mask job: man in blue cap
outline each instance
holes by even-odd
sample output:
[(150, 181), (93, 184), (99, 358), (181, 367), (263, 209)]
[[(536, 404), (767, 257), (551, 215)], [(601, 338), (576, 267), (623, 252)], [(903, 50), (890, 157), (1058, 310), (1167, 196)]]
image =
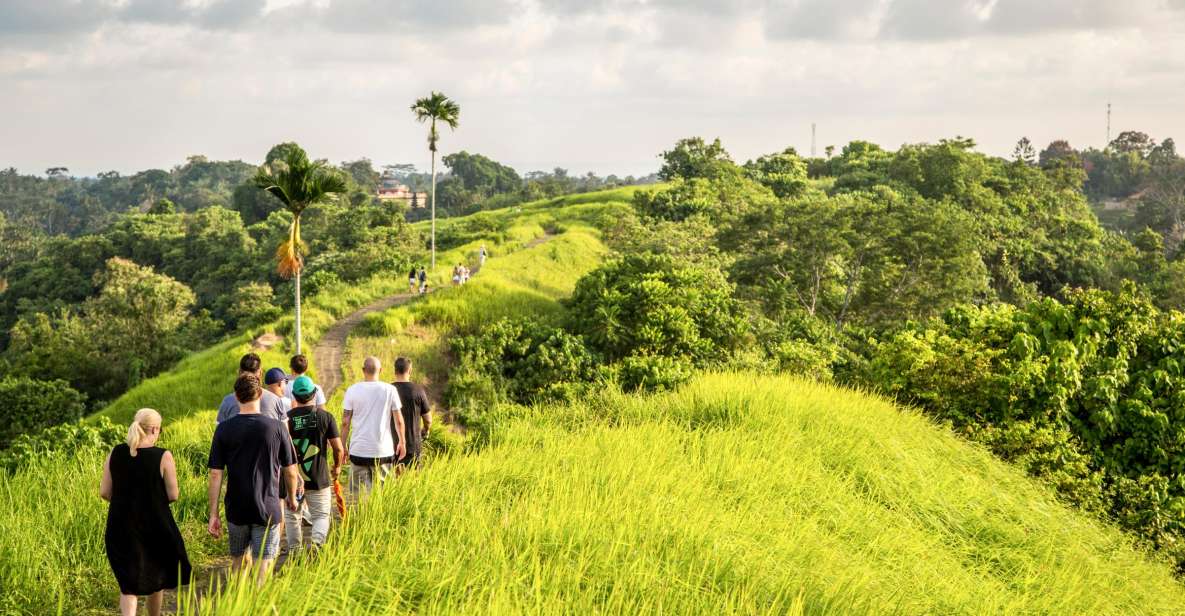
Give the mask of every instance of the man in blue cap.
[[(290, 553), (302, 547), (303, 532), (301, 521), (302, 514), (312, 524), (311, 545), (319, 548), (325, 541), (329, 527), (333, 499), (332, 488), (334, 480), (338, 478), (345, 456), (342, 440), (334, 417), (315, 402), (318, 389), (308, 376), (298, 376), (291, 384), (295, 405), (288, 413), (288, 429), (296, 452), (297, 468), (304, 485), (304, 497), (299, 511), (285, 511), (285, 522), (288, 549)], [(332, 467), (326, 464), (326, 451), (332, 449)]]
[(288, 376), (281, 368), (273, 367), (266, 372), (264, 376), (264, 381), (265, 390), (270, 392), (274, 395), (278, 396), (282, 399), (285, 411), (285, 420), (287, 411), (293, 407), (292, 397), (286, 395), (286, 390), (290, 385)]

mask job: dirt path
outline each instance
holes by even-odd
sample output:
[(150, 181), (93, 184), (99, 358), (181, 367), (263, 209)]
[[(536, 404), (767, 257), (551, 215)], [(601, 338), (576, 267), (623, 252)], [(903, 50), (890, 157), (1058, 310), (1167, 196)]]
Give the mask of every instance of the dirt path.
[(327, 399), (331, 397), (342, 381), (341, 363), (349, 334), (369, 314), (382, 311), (407, 302), (418, 295), (403, 293), (385, 297), (355, 311), (337, 322), (323, 334), (313, 348), (312, 356), (313, 364), (317, 368), (318, 383), (324, 391)]
[[(342, 361), (350, 333), (371, 313), (380, 312), (415, 299), (419, 294), (402, 293), (382, 298), (356, 310), (338, 321), (323, 334), (312, 348), (312, 363), (317, 369), (318, 383), (324, 391), (327, 399), (332, 397), (335, 391), (342, 383)], [(195, 570), (193, 584), (197, 589), (197, 599), (199, 604), (211, 587), (216, 589), (225, 583), (230, 574), (230, 557), (224, 557)], [(177, 600), (175, 591), (166, 591), (164, 613), (176, 612)], [(538, 246), (552, 238), (555, 234), (546, 234), (525, 244), (520, 250), (527, 250)], [(437, 404), (437, 410), (446, 424), (453, 425), (451, 413)], [(276, 570), (278, 574), (287, 560), (287, 554), (285, 550), (277, 559)], [(471, 271), (471, 276), (476, 275), (482, 266), (478, 262)], [(306, 527), (305, 537), (306, 541), (310, 533)]]

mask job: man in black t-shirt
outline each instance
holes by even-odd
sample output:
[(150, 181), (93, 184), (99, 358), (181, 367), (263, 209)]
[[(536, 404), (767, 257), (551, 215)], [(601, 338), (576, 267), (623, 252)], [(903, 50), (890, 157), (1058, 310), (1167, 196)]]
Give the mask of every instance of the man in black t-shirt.
[(285, 502), (289, 509), (296, 509), (300, 487), (292, 442), (285, 424), (260, 415), (261, 384), (255, 374), (241, 374), (235, 383), (235, 395), (239, 405), (238, 414), (221, 422), (215, 430), (208, 462), (210, 471), (208, 488), (209, 512), (208, 532), (216, 538), (221, 537), (222, 531), (219, 515), (219, 499), (224, 469), (227, 473), (226, 510), (230, 552), (235, 571), (250, 566), (254, 557), (260, 558), (259, 578), (261, 582), (269, 575), (279, 552), (281, 525), (280, 488), (281, 472), (287, 486)]
[[(317, 387), (308, 376), (300, 376), (293, 381), (292, 393), (297, 405), (288, 414), (287, 426), (296, 452), (298, 470), (304, 483), (304, 497), (300, 505), (300, 511), (285, 511), (285, 521), (288, 549), (290, 553), (302, 547), (302, 532), (301, 517), (303, 512), (312, 526), (311, 543), (319, 548), (325, 541), (329, 528), (333, 498), (332, 485), (339, 475), (344, 458), (344, 448), (334, 416), (315, 404)], [(333, 453), (331, 471), (327, 466), (325, 453), (331, 448)]]
[(410, 359), (400, 356), (395, 362), (395, 380), (394, 385), (399, 393), (405, 429), (406, 455), (396, 463), (405, 467), (419, 467), (423, 440), (427, 438), (431, 422), (431, 406), (425, 390), (421, 385), (410, 382), (412, 363)]

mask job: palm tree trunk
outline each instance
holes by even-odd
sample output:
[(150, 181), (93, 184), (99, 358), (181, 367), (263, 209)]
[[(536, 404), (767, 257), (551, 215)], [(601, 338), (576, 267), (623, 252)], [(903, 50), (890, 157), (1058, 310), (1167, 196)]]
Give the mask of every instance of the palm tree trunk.
[(295, 337), (296, 345), (295, 354), (300, 355), (302, 352), (301, 340), (302, 342), (301, 331), (301, 270), (297, 269), (295, 276)]
[(436, 262), (436, 246), (435, 241), (436, 221), (435, 202), (436, 181), (435, 160), (436, 153), (433, 149), (431, 159), (431, 217), (431, 266), (434, 270)]

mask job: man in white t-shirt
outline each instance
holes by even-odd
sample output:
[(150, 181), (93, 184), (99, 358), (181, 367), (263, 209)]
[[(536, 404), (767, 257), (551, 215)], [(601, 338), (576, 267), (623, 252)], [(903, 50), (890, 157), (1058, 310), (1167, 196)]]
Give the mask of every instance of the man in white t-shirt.
[[(284, 396), (290, 399), (294, 399), (292, 391), (292, 383), (300, 376), (306, 376), (309, 366), (307, 357), (301, 353), (292, 357), (290, 361), (291, 377), (287, 379), (284, 389)], [(315, 385), (315, 394), (312, 402), (316, 407), (320, 408), (325, 406), (327, 400), (323, 390), (319, 385)]]
[[(376, 482), (381, 482), (390, 472), (395, 462), (406, 455), (405, 431), (398, 391), (394, 386), (379, 379), (381, 364), (377, 357), (367, 357), (363, 363), (364, 380), (349, 387), (344, 395), (343, 406), (342, 438), (347, 444), (351, 468), (349, 484), (351, 492), (357, 497), (361, 491), (369, 492)], [(392, 429), (392, 421), (395, 425), (394, 435)]]

